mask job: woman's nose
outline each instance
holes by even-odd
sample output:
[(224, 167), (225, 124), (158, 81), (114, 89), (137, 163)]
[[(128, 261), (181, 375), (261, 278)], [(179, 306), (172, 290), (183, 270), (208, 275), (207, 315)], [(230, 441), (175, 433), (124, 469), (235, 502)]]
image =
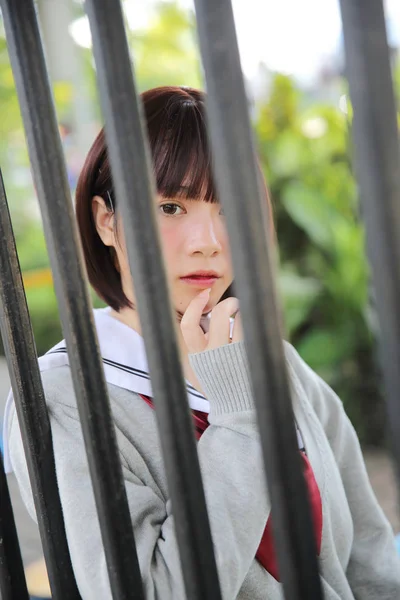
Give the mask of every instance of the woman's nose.
[(220, 237), (218, 233), (216, 225), (213, 219), (205, 219), (192, 226), (190, 233), (187, 240), (188, 246), (188, 251), (190, 255), (198, 253), (206, 256), (212, 256), (221, 252), (222, 248)]

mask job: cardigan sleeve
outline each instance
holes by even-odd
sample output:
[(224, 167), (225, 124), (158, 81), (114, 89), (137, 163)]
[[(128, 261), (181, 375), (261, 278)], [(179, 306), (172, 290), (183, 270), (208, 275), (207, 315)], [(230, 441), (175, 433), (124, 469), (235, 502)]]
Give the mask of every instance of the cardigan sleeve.
[(333, 452), (343, 483), (351, 513), (354, 527), (354, 539), (346, 574), (354, 596), (358, 600), (393, 600), (400, 597), (400, 560), (395, 547), (394, 536), (390, 525), (377, 501), (370, 483), (357, 435), (338, 397), (329, 386), (306, 365), (291, 346), (289, 353), (289, 362), (292, 366), (323, 427)]

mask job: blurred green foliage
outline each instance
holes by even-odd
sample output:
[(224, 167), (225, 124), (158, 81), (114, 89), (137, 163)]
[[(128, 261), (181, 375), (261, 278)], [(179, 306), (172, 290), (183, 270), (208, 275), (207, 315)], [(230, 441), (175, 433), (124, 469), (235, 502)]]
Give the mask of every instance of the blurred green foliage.
[[(259, 152), (272, 198), (280, 255), (279, 285), (284, 308), (286, 335), (303, 357), (340, 395), (363, 443), (380, 444), (384, 439), (384, 414), (380, 380), (375, 353), (375, 341), (371, 331), (374, 314), (369, 302), (369, 276), (364, 247), (364, 231), (360, 221), (356, 187), (351, 170), (349, 124), (336, 106), (312, 103), (290, 78), (276, 74), (268, 98), (255, 107), (254, 122)], [(27, 271), (49, 266), (39, 215), (31, 207), (34, 197), (19, 110), (4, 40), (0, 35), (0, 163), (4, 171), (22, 270)], [(161, 2), (146, 30), (131, 32), (129, 36), (139, 91), (160, 85), (185, 85), (201, 87), (202, 81), (193, 16), (172, 2)], [(51, 286), (26, 290), (38, 352), (42, 354), (62, 337), (54, 292)], [(98, 110), (93, 63), (90, 51), (82, 50), (85, 71), (93, 102)], [(71, 98), (71, 88), (66, 83), (54, 91), (59, 116), (63, 114)], [(400, 66), (395, 73), (396, 85), (400, 95)], [(93, 296), (95, 306), (102, 304)], [(21, 177), (24, 168), (29, 176)]]
[(365, 253), (364, 231), (359, 216), (356, 188), (349, 159), (350, 152), (349, 125), (345, 116), (336, 107), (316, 104), (308, 106), (290, 78), (278, 74), (274, 80), (269, 101), (259, 108), (256, 124), (259, 148), (272, 198), (279, 245), (281, 265), (280, 282), (288, 337), (308, 364), (320, 374), (338, 393), (363, 442), (374, 444), (382, 443), (384, 436), (384, 408), (380, 387), (380, 377), (376, 366), (375, 341), (371, 333), (371, 308), (368, 301), (369, 273)]
[(132, 32), (129, 37), (132, 54), (139, 92), (158, 86), (167, 85), (184, 85), (198, 88), (203, 86), (196, 38), (195, 21), (193, 14), (183, 10), (173, 2), (161, 2), (146, 30)]

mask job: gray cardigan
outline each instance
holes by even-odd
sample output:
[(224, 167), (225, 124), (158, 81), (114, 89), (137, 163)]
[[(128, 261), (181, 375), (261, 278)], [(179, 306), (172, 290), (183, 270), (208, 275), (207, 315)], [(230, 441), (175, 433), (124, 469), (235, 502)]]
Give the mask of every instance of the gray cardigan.
[[(323, 506), (323, 529), (321, 553), (319, 559), (322, 584), (326, 600), (393, 600), (400, 597), (400, 561), (396, 553), (392, 531), (371, 489), (356, 435), (337, 396), (300, 358), (293, 348), (287, 344), (286, 351), (295, 415), (321, 494)], [(250, 389), (244, 346), (242, 342), (191, 356), (191, 363), (210, 404), (209, 426), (197, 444), (222, 591), (224, 600), (277, 600), (283, 598), (282, 586), (254, 558), (271, 508), (267, 497), (253, 400)], [(109, 384), (109, 391), (146, 597), (150, 600), (184, 600), (185, 595), (171, 509), (154, 412), (137, 394)], [(111, 596), (103, 549), (69, 367), (63, 366), (41, 373), (50, 413), (59, 487), (74, 571), (83, 600), (109, 600)], [(23, 498), (32, 517), (36, 520), (17, 419), (13, 408), (9, 429), (10, 456)]]

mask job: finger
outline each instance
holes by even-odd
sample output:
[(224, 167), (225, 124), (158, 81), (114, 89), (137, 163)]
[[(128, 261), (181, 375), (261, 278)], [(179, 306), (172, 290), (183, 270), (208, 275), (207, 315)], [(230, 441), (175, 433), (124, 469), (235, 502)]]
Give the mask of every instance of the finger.
[(205, 349), (207, 342), (205, 335), (200, 325), (201, 318), (210, 296), (210, 289), (203, 291), (192, 300), (188, 306), (182, 318), (180, 325), (183, 337), (189, 352), (193, 353), (202, 351)]
[(237, 298), (232, 297), (228, 298), (216, 305), (211, 314), (209, 334), (209, 343), (208, 348), (211, 349), (230, 343), (230, 317), (236, 313), (239, 306)]
[(237, 342), (243, 340), (243, 335), (242, 320), (240, 311), (238, 311), (234, 319), (232, 342)]

